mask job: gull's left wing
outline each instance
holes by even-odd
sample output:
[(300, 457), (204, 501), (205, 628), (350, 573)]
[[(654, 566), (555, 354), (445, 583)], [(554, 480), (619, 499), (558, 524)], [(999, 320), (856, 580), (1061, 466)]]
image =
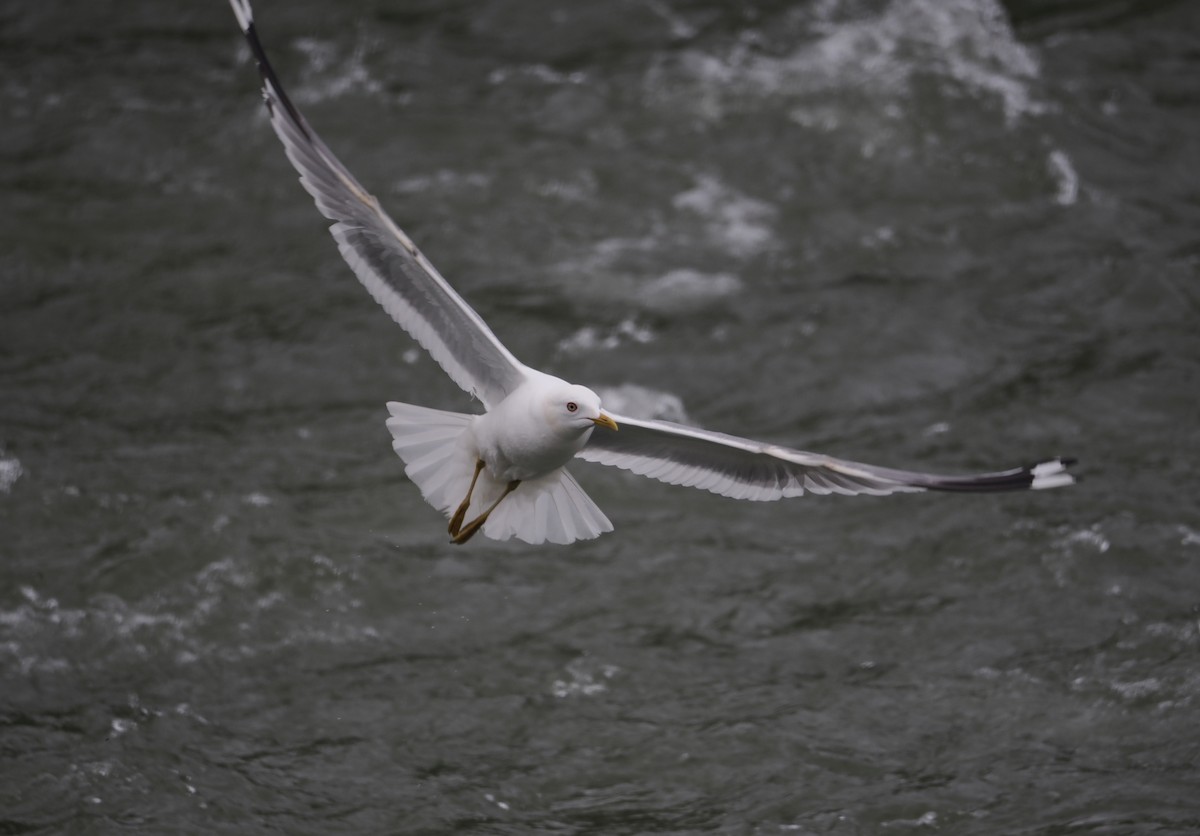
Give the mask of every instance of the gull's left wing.
[(617, 467), (671, 484), (694, 487), (732, 498), (765, 501), (812, 494), (878, 495), (929, 490), (968, 492), (985, 492), (1051, 488), (1070, 485), (1076, 480), (1066, 469), (1073, 461), (1059, 458), (1001, 472), (958, 476), (947, 476), (877, 467), (663, 421), (637, 419), (609, 413), (619, 426), (619, 432), (593, 432), (587, 445), (577, 454), (577, 458)]
[(459, 386), (491, 408), (525, 380), (525, 367), (504, 347), (482, 319), (446, 281), (407, 236), (381, 208), (378, 200), (364, 189), (311, 128), (287, 96), (267, 58), (256, 31), (249, 0), (229, 0), (257, 63), (264, 85), (264, 97), (272, 125), (300, 179), (323, 215), (335, 222), (330, 229), (345, 260), (374, 299), (433, 357)]

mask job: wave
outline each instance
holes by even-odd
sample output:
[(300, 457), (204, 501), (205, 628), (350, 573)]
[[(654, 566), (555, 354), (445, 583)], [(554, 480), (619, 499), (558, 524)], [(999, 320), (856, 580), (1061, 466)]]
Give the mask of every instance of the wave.
[[(771, 54), (768, 36), (756, 31), (745, 32), (736, 43), (718, 53), (695, 47), (660, 61), (646, 76), (647, 95), (654, 100), (716, 122), (736, 113), (747, 99), (773, 98), (796, 101), (795, 120), (833, 128), (845, 122), (847, 102), (862, 102), (862, 118), (886, 113), (881, 104), (902, 105), (911, 99), (922, 78), (933, 77), (942, 96), (999, 100), (1008, 124), (1046, 109), (1034, 93), (1041, 68), (1035, 54), (1017, 40), (999, 0), (894, 0), (876, 14), (863, 16), (856, 3), (838, 2), (814, 4), (800, 13), (811, 16), (797, 24), (810, 38), (789, 53)], [(838, 96), (837, 107), (822, 106), (822, 97)]]

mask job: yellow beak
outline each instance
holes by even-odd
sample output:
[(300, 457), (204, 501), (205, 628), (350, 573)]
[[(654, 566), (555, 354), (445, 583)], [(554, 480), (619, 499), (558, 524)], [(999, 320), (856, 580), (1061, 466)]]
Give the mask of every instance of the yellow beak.
[(598, 415), (600, 416), (591, 420), (598, 426), (604, 426), (614, 431), (618, 431), (618, 425), (610, 416), (602, 412)]

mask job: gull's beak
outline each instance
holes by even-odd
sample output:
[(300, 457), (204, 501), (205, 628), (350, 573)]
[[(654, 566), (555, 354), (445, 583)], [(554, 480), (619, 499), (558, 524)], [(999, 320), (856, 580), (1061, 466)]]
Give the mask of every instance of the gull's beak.
[(614, 431), (618, 431), (618, 426), (611, 416), (601, 412), (597, 418), (590, 419), (598, 426), (604, 426)]

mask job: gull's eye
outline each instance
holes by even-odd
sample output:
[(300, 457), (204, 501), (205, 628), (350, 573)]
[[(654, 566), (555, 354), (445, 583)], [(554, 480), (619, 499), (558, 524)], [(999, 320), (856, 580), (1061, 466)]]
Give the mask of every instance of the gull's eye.
[(578, 409), (577, 403), (573, 402), (567, 402), (566, 407), (569, 413), (575, 413)]

